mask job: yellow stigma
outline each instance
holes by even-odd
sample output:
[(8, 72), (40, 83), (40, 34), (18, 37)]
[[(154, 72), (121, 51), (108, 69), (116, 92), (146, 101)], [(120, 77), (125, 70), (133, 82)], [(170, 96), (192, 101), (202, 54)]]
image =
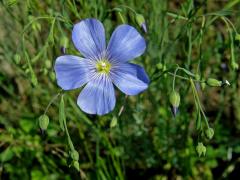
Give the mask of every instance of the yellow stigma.
[(111, 64), (106, 60), (101, 60), (97, 62), (96, 65), (97, 72), (102, 73), (109, 74), (111, 68)]

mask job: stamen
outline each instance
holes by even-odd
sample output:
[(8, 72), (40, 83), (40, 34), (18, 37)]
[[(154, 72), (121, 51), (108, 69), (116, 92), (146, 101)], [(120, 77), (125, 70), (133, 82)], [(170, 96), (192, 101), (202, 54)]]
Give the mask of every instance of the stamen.
[(108, 60), (101, 60), (97, 62), (96, 65), (97, 72), (102, 73), (109, 74), (111, 67), (111, 65)]

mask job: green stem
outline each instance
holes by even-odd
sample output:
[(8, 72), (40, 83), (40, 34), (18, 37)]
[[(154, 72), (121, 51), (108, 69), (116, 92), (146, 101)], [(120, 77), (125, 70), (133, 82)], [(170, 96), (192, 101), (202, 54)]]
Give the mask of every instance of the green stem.
[(209, 128), (209, 124), (208, 123), (207, 118), (204, 112), (199, 98), (196, 88), (192, 79), (190, 77), (190, 81), (193, 93), (195, 98), (197, 102), (197, 106), (199, 106), (196, 108), (199, 108), (204, 118), (205, 123), (208, 128)]
[(120, 5), (119, 7), (122, 7), (128, 9), (134, 13), (137, 14), (137, 12), (132, 8), (128, 6), (124, 5)]
[(174, 73), (174, 75), (172, 87), (173, 89), (172, 88), (173, 92), (175, 89), (175, 81), (177, 72), (179, 69), (179, 67), (177, 67)]
[(67, 136), (69, 146), (71, 151), (74, 151), (75, 149), (73, 144), (71, 140), (71, 138), (69, 134), (66, 122), (66, 118), (65, 117), (63, 122), (64, 122), (65, 131)]
[(46, 108), (44, 112), (44, 114), (46, 114), (48, 110), (51, 105), (57, 98), (61, 93), (60, 91), (59, 93), (54, 96), (49, 103)]

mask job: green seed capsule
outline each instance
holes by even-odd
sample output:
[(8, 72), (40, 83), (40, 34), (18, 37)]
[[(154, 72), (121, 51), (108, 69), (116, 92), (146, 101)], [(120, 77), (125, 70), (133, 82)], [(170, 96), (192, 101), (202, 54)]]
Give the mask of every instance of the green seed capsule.
[(214, 137), (214, 132), (213, 128), (209, 128), (205, 130), (205, 134), (208, 139), (212, 139), (213, 135)]
[(212, 78), (208, 78), (206, 82), (207, 84), (207, 85), (215, 87), (218, 87), (222, 86), (222, 81), (220, 81), (216, 79)]
[(71, 151), (70, 154), (71, 158), (75, 161), (78, 161), (79, 159), (79, 153), (75, 150)]
[(46, 130), (49, 124), (49, 119), (47, 115), (45, 113), (43, 116), (42, 114), (39, 118), (39, 126), (41, 129), (42, 130)]
[(201, 155), (205, 156), (206, 152), (206, 148), (203, 144), (201, 141), (200, 144), (199, 142), (196, 148), (196, 152), (197, 151), (199, 157), (203, 156)]

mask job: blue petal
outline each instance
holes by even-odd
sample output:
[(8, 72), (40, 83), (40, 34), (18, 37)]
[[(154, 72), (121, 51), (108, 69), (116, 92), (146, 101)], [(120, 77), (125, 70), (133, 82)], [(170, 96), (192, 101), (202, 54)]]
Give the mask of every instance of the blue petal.
[(80, 52), (84, 56), (91, 59), (97, 59), (101, 58), (104, 54), (106, 46), (105, 37), (105, 31), (103, 26), (101, 22), (95, 19), (86, 19), (74, 25), (72, 33), (72, 39), (75, 46)]
[(89, 82), (84, 88), (80, 94), (78, 98), (77, 102), (80, 108), (85, 112), (89, 114), (96, 114), (101, 115), (105, 114), (109, 112), (114, 108), (116, 100), (115, 98), (115, 94), (113, 85), (111, 81), (108, 76), (101, 74), (103, 75), (99, 75)]
[(57, 83), (62, 89), (67, 90), (75, 89), (80, 87), (89, 81), (93, 75), (94, 71), (94, 65), (92, 65), (91, 61), (87, 59), (81, 58), (77, 56), (67, 55), (57, 57), (54, 68), (56, 73)]
[(128, 95), (135, 95), (143, 91), (148, 88), (149, 79), (147, 75), (142, 67), (138, 65), (129, 63), (121, 63), (123, 64), (118, 64), (113, 66), (111, 70), (111, 77), (112, 79), (114, 84), (123, 92)]
[(131, 26), (127, 25), (119, 25), (113, 33), (108, 46), (107, 49), (107, 55), (109, 60), (110, 58), (110, 61), (122, 62), (126, 62), (139, 56), (143, 54), (145, 50), (146, 46), (146, 44), (144, 38), (138, 33), (136, 29)]

